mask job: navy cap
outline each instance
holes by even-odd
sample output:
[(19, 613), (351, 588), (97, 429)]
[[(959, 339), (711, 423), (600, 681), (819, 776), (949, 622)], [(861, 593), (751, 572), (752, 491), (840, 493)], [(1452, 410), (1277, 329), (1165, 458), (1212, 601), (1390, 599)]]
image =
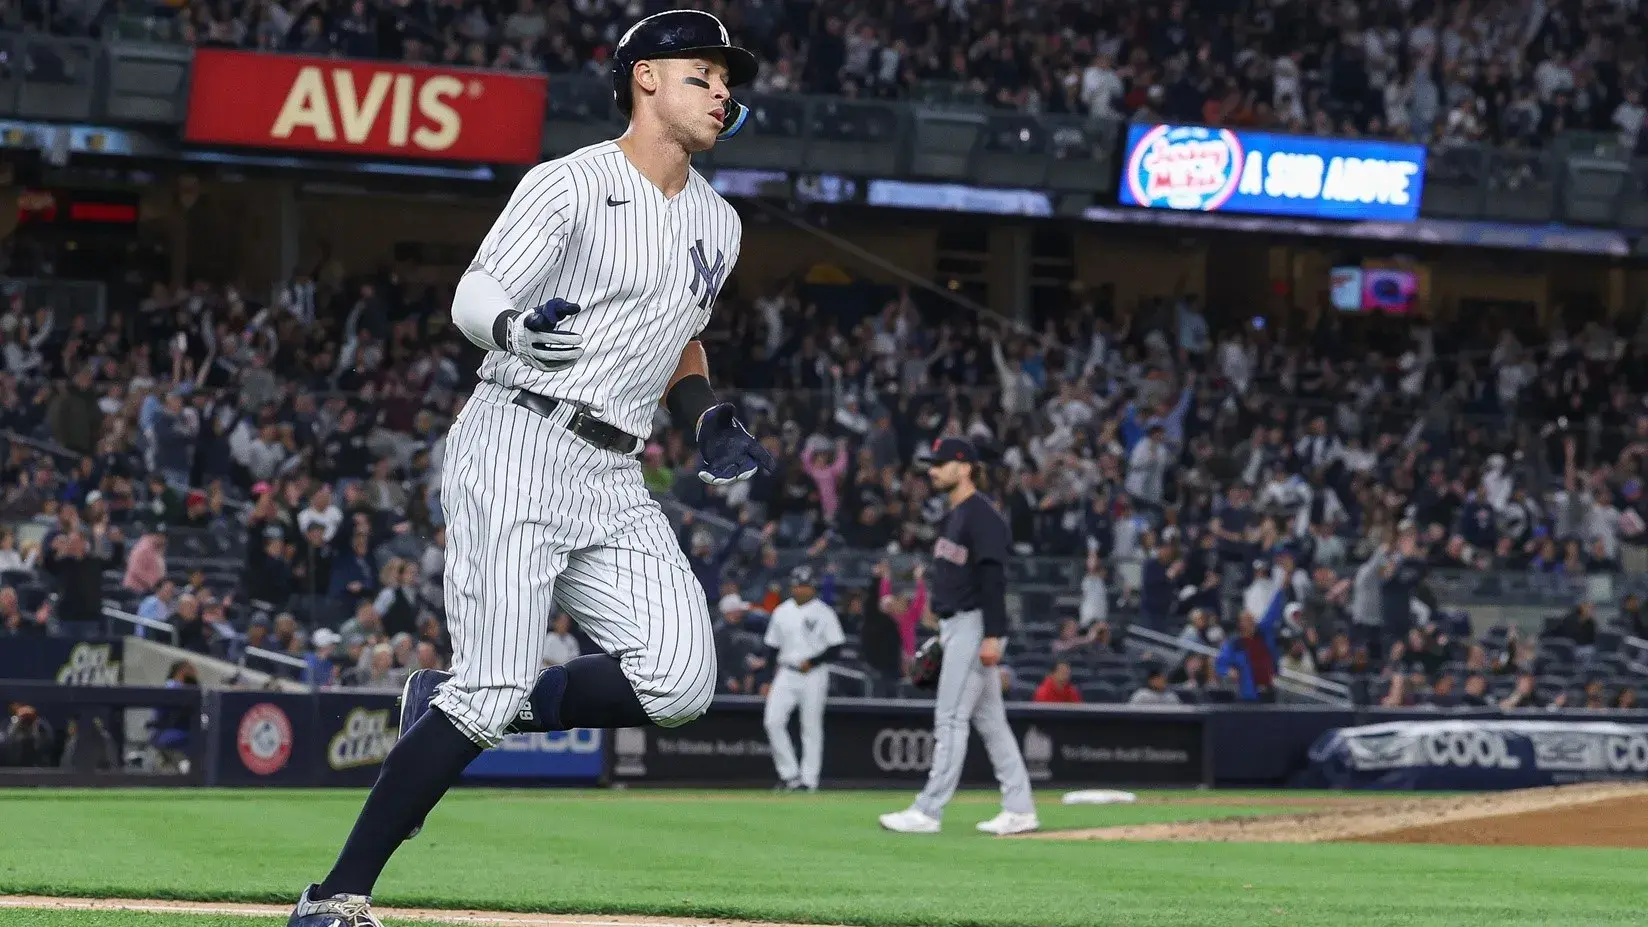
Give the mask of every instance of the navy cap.
[(814, 570), (809, 565), (802, 565), (794, 568), (790, 574), (790, 585), (795, 586), (816, 586), (816, 576)]
[(972, 463), (978, 461), (978, 454), (971, 442), (961, 438), (943, 438), (935, 441), (932, 446), (931, 462), (934, 466), (951, 461), (968, 462)]

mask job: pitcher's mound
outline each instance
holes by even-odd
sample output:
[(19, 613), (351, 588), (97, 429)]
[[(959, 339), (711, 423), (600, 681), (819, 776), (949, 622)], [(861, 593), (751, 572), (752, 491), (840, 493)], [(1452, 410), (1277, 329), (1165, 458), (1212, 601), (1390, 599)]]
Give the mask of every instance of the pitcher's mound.
[(1301, 814), (1242, 817), (1219, 820), (1138, 825), (1070, 831), (1054, 831), (1024, 836), (1054, 839), (1213, 842), (1368, 842), (1524, 846), (1572, 846), (1648, 848), (1648, 784), (1582, 784), (1578, 785), (1440, 798), (1403, 798)]

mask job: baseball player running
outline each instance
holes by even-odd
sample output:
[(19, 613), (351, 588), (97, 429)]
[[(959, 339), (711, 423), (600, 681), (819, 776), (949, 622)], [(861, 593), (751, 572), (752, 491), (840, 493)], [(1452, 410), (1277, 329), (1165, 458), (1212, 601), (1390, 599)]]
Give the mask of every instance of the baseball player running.
[[(613, 62), (615, 98), (631, 122), (624, 136), (535, 167), (523, 178), (455, 290), (452, 318), (469, 339), (487, 350), (479, 385), (448, 435), (442, 492), (448, 531), (446, 604), (454, 651), (451, 672), (414, 673), (402, 695), (401, 733), (332, 871), (302, 894), (289, 927), (382, 927), (370, 911), (370, 895), (383, 867), (475, 757), (509, 731), (685, 724), (707, 710), (717, 680), (712, 631), (704, 595), (662, 513), (644, 488), (638, 455), (659, 402), (698, 438), (703, 481), (724, 485), (773, 468), (773, 460), (710, 388), (705, 352), (696, 339), (741, 248), (740, 218), (689, 165), (689, 158), (740, 128), (745, 113), (728, 92), (756, 76), (757, 61), (708, 13), (682, 10), (647, 17), (621, 37)], [(543, 629), (555, 601), (606, 651), (545, 669), (542, 665)]]
[[(774, 609), (764, 638), (769, 660), (778, 666), (764, 709), (764, 721), (782, 791), (817, 791), (822, 763), (825, 705), (829, 684), (828, 662), (836, 658), (846, 639), (835, 609), (816, 597), (816, 580), (810, 567), (800, 566), (790, 574), (792, 597)], [(802, 756), (799, 767), (788, 731), (789, 718), (800, 707)]]
[(1032, 801), (1029, 774), (1008, 722), (997, 669), (1003, 650), (1006, 621), (1004, 570), (1010, 547), (1010, 531), (1002, 515), (974, 484), (977, 451), (965, 440), (947, 437), (934, 444), (930, 477), (935, 489), (947, 494), (950, 509), (934, 549), (930, 581), (931, 610), (941, 619), (940, 639), (943, 650), (935, 706), (935, 745), (928, 783), (909, 809), (879, 816), (881, 827), (901, 833), (939, 833), (943, 814), (959, 783), (968, 746), (969, 724), (979, 731), (1003, 795), (1003, 810), (995, 817), (976, 825), (979, 831), (1001, 835), (1033, 831), (1040, 826)]

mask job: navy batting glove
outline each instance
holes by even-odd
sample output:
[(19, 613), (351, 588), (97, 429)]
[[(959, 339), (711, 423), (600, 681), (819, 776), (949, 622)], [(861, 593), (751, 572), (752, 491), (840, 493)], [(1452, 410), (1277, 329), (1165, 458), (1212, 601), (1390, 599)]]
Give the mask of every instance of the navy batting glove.
[(705, 483), (723, 485), (748, 479), (758, 472), (771, 473), (777, 467), (774, 458), (748, 431), (738, 419), (732, 403), (721, 403), (712, 407), (701, 416), (697, 431), (697, 438), (702, 458), (698, 477)]
[(581, 311), (581, 306), (559, 298), (553, 298), (529, 312), (523, 321), (523, 326), (532, 331), (543, 333), (554, 331), (561, 322)]

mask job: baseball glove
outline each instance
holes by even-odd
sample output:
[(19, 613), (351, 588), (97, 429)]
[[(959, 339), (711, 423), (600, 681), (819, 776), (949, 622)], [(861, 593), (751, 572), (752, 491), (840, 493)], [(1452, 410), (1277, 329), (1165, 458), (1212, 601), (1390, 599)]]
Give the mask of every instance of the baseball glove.
[(909, 674), (910, 681), (914, 686), (924, 689), (935, 688), (938, 683), (943, 657), (943, 648), (939, 637), (935, 636), (930, 638), (918, 647), (912, 658)]

